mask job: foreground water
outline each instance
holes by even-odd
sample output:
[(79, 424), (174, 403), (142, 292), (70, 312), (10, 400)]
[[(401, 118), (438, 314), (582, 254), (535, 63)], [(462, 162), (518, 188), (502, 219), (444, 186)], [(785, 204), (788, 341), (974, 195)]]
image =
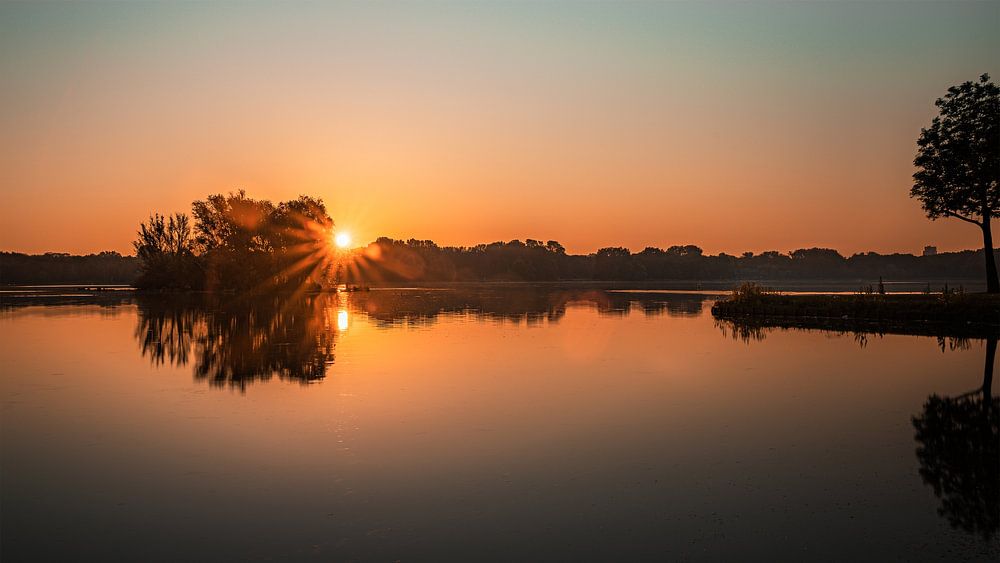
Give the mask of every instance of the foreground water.
[(995, 560), (1000, 554), (996, 398), (983, 398), (987, 346), (983, 341), (784, 330), (761, 332), (716, 324), (709, 311), (712, 295), (571, 290), (421, 290), (378, 291), (261, 302), (202, 302), (123, 297), (64, 305), (6, 304), (0, 315), (0, 537), (3, 561), (426, 560)]

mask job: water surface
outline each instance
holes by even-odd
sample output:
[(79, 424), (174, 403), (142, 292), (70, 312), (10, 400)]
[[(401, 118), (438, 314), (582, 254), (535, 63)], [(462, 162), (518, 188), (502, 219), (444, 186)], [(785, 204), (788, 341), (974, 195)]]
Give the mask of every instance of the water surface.
[(377, 291), (256, 301), (140, 298), (124, 295), (67, 305), (6, 303), (1, 313), (0, 525), (3, 561), (86, 560), (176, 561), (219, 560), (744, 560), (752, 558), (828, 560), (996, 560), (998, 526), (996, 393), (983, 400), (987, 345), (982, 341), (792, 330), (748, 331), (716, 323), (709, 312), (713, 295), (585, 290), (451, 288)]

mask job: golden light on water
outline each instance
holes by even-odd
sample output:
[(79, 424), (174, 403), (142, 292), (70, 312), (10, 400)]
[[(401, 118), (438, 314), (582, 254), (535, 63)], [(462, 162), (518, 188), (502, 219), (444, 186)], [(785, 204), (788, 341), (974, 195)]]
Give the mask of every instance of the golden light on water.
[(344, 331), (348, 329), (349, 323), (349, 315), (347, 310), (340, 310), (337, 314), (337, 329), (340, 331)]
[(334, 241), (337, 247), (342, 248), (346, 248), (350, 245), (352, 240), (350, 234), (346, 232), (337, 232), (334, 237)]

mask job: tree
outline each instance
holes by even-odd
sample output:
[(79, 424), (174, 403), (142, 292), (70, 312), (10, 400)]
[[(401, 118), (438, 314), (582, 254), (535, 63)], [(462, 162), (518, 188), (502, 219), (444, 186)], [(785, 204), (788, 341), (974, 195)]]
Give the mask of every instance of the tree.
[(566, 251), (564, 247), (558, 241), (552, 240), (546, 241), (546, 248), (549, 252), (560, 255), (565, 255)]
[(914, 162), (917, 169), (913, 176), (914, 182), (910, 195), (920, 200), (929, 218), (952, 217), (978, 226), (982, 230), (986, 263), (987, 289), (988, 293), (1000, 293), (1000, 285), (993, 248), (991, 221), (1000, 210), (1000, 87), (990, 81), (988, 74), (983, 74), (977, 82), (968, 82), (949, 88), (948, 93), (934, 103), (940, 110), (940, 115), (934, 118), (929, 128), (922, 129)]
[(327, 213), (326, 207), (321, 199), (300, 195), (297, 199), (279, 203), (271, 213), (269, 234), (279, 285), (303, 287), (310, 283), (320, 283), (334, 264), (330, 252), (330, 238), (335, 224)]
[(326, 283), (336, 258), (330, 237), (334, 225), (321, 199), (304, 196), (275, 205), (271, 201), (251, 199), (241, 190), (235, 193), (211, 195), (192, 204), (193, 221), (184, 213), (167, 217), (156, 214), (141, 225), (135, 245), (142, 272), (135, 285), (147, 289), (192, 289), (260, 291), (316, 288)]
[(274, 204), (267, 200), (254, 200), (241, 190), (227, 195), (215, 194), (191, 204), (200, 255), (205, 259), (207, 271), (206, 285), (211, 289), (230, 289), (247, 290), (253, 288), (271, 287), (274, 281), (271, 275), (275, 269), (270, 220), (274, 211)]
[(703, 255), (703, 250), (699, 247), (695, 245), (675, 245), (668, 248), (666, 251), (669, 254), (677, 256), (685, 256), (698, 257)]
[(198, 287), (201, 282), (199, 269), (193, 252), (195, 243), (188, 215), (181, 213), (177, 213), (168, 217), (157, 214), (152, 215), (147, 222), (141, 224), (133, 245), (140, 263), (140, 274), (135, 283), (138, 288), (154, 288), (191, 289)]

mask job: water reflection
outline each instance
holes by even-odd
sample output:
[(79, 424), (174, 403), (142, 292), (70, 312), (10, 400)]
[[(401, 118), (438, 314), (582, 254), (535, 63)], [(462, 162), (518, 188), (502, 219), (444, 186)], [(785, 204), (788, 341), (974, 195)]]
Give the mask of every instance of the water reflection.
[(594, 306), (603, 316), (624, 316), (637, 309), (647, 316), (667, 314), (671, 316), (695, 316), (700, 314), (707, 297), (700, 295), (684, 294), (619, 292), (598, 290), (542, 289), (528, 287), (491, 290), (444, 290), (374, 291), (351, 294), (350, 304), (353, 309), (368, 316), (381, 326), (431, 324), (441, 315), (456, 314), (472, 314), (478, 318), (496, 321), (535, 324), (546, 322), (557, 322), (565, 315), (567, 307), (574, 304)]
[[(978, 535), (989, 543), (1000, 530), (1000, 398), (992, 396), (992, 383), (996, 360), (997, 336), (982, 337), (986, 354), (981, 388), (953, 397), (944, 397), (934, 394), (927, 399), (920, 414), (912, 417), (917, 446), (916, 455), (920, 465), (919, 472), (925, 484), (930, 486), (941, 502), (938, 512), (952, 527)], [(715, 321), (724, 336), (749, 344), (763, 341), (771, 331), (814, 330), (801, 324), (784, 324), (779, 321), (758, 322), (742, 319)], [(972, 347), (972, 339), (964, 336), (935, 336), (942, 351), (964, 351)], [(843, 330), (821, 329), (827, 332), (851, 335), (861, 348), (867, 346), (870, 336), (881, 337), (886, 333), (881, 331)], [(902, 333), (923, 332), (919, 329), (900, 329)]]
[(274, 377), (305, 383), (321, 380), (334, 360), (335, 329), (340, 321), (332, 321), (324, 296), (306, 296), (293, 300), (270, 298), (161, 298), (141, 297), (137, 299), (138, 313), (135, 335), (142, 354), (155, 364), (192, 365), (195, 379), (208, 381), (213, 386), (229, 386), (244, 390), (249, 383)]
[(980, 535), (988, 542), (1000, 529), (1000, 398), (992, 396), (992, 382), (996, 355), (997, 339), (992, 337), (985, 342), (986, 354), (982, 387), (955, 397), (941, 397), (935, 394), (928, 398), (920, 415), (913, 417), (912, 423), (916, 431), (915, 438), (919, 445), (916, 452), (920, 465), (920, 474), (925, 484), (931, 486), (942, 503), (938, 511), (953, 527)]
[[(528, 290), (390, 290), (284, 298), (173, 298), (139, 297), (136, 336), (142, 354), (155, 364), (192, 365), (195, 378), (219, 387), (228, 386), (244, 390), (249, 383), (274, 377), (306, 383), (322, 380), (333, 363), (336, 336), (349, 330), (354, 315), (365, 316), (380, 328), (432, 325), (442, 315), (472, 315), (478, 320), (533, 324), (559, 322), (573, 305), (594, 307), (602, 316), (626, 316), (636, 310), (645, 315), (695, 316), (701, 314), (706, 296), (695, 295), (622, 293), (590, 290)], [(920, 414), (913, 417), (921, 476), (941, 500), (939, 512), (952, 526), (992, 539), (1000, 525), (1000, 460), (998, 424), (1000, 406), (991, 393), (997, 338), (987, 338), (983, 387), (956, 397), (929, 396)], [(763, 341), (770, 332), (806, 327), (728, 321), (716, 322), (724, 335), (748, 343)], [(971, 346), (970, 338), (937, 336), (941, 350), (965, 350)], [(837, 330), (841, 334), (850, 334), (862, 348), (871, 336), (882, 337), (882, 332)]]
[[(72, 304), (0, 312), (3, 410), (3, 553), (13, 560), (109, 560), (128, 552), (137, 560), (180, 560), (196, 549), (212, 560), (274, 559), (357, 560), (523, 559), (526, 552), (543, 559), (767, 559), (776, 546), (838, 560), (997, 559), (997, 425), (990, 367), (996, 350), (980, 339), (942, 338), (943, 355), (930, 339), (855, 335), (866, 347), (832, 333), (751, 327), (742, 332), (750, 347), (719, 335), (702, 296), (534, 288), (495, 290), (386, 290), (279, 299), (125, 297), (108, 307)], [(207, 384), (245, 390), (249, 396), (209, 389)]]
[(571, 304), (594, 306), (602, 315), (620, 316), (637, 309), (645, 315), (695, 316), (702, 312), (705, 295), (617, 293), (604, 291), (525, 288), (498, 290), (381, 290), (363, 292), (286, 297), (189, 296), (185, 297), (137, 296), (138, 319), (135, 334), (141, 353), (155, 364), (192, 365), (195, 378), (219, 387), (229, 386), (244, 390), (249, 383), (274, 377), (306, 383), (322, 380), (333, 363), (336, 334), (349, 330), (353, 315), (363, 315), (380, 327), (431, 325), (441, 315), (474, 315), (477, 319), (530, 324), (559, 321)]

